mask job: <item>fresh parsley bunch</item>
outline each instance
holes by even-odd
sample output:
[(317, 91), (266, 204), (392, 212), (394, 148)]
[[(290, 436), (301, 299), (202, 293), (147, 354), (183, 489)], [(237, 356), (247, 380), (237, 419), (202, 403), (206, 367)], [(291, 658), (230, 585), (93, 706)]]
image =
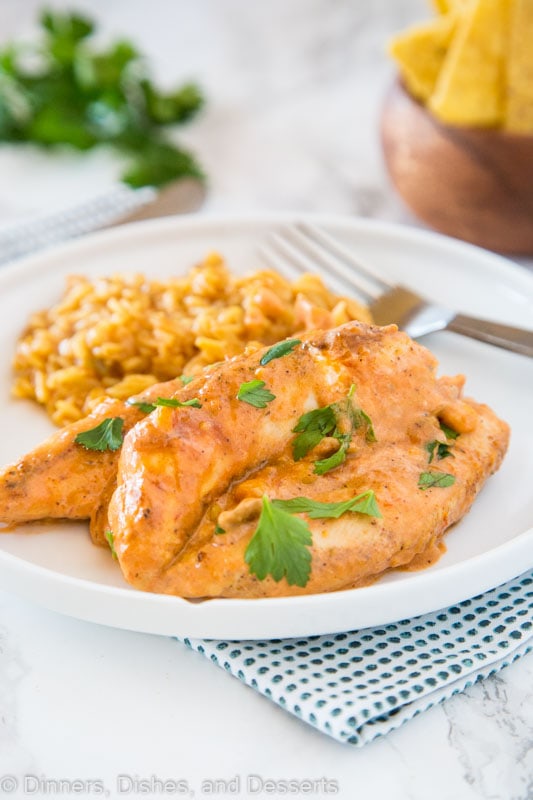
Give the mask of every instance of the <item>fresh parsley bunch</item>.
[(90, 39), (97, 28), (91, 20), (78, 14), (44, 11), (40, 18), (43, 39), (36, 45), (10, 43), (0, 51), (0, 140), (12, 142), (30, 142), (44, 146), (69, 145), (80, 150), (87, 150), (103, 144), (113, 147), (130, 161), (121, 179), (133, 187), (148, 185), (159, 186), (182, 177), (204, 178), (203, 172), (193, 155), (173, 143), (167, 135), (168, 127), (190, 121), (203, 105), (203, 96), (196, 84), (186, 84), (168, 93), (160, 92), (149, 78), (145, 60), (131, 42), (124, 40), (114, 42), (106, 50), (96, 50)]

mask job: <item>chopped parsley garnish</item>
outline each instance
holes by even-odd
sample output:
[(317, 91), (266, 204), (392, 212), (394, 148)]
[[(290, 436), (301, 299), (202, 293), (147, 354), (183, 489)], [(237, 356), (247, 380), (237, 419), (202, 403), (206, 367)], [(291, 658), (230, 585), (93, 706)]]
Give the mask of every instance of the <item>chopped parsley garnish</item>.
[[(354, 431), (365, 425), (365, 438), (368, 443), (377, 441), (370, 417), (361, 409), (353, 405), (352, 398), (355, 388), (352, 384), (346, 399), (321, 408), (315, 409), (302, 415), (292, 432), (298, 433), (293, 442), (293, 456), (295, 461), (301, 460), (325, 438), (330, 437), (337, 439), (339, 443), (338, 449), (329, 457), (316, 461), (314, 467), (315, 474), (324, 474), (344, 462), (349, 448)], [(344, 428), (349, 427), (349, 431), (342, 430), (340, 426)]]
[(195, 376), (180, 375), (179, 378), (183, 385), (187, 385), (188, 384), (193, 380)]
[(124, 419), (119, 417), (104, 419), (100, 424), (93, 428), (77, 434), (74, 441), (87, 449), (96, 451), (117, 450), (121, 447), (123, 440), (123, 432)]
[(289, 585), (306, 586), (311, 572), (311, 554), (309, 548), (312, 543), (312, 536), (307, 522), (293, 515), (305, 512), (311, 519), (328, 518), (338, 519), (343, 513), (356, 512), (375, 517), (381, 517), (373, 491), (369, 490), (346, 501), (331, 503), (317, 501), (304, 497), (298, 497), (287, 500), (269, 499), (265, 494), (262, 499), (262, 509), (258, 524), (245, 552), (245, 560), (253, 574), (263, 581), (269, 574), (276, 582), (285, 577)]
[(115, 560), (119, 560), (114, 546), (114, 535), (111, 530), (107, 530), (104, 534), (106, 540), (111, 550), (112, 556)]
[(295, 461), (300, 460), (324, 438), (328, 436), (333, 436), (337, 425), (337, 420), (332, 404), (321, 408), (315, 409), (304, 414), (299, 419), (297, 425), (293, 428), (293, 432), (298, 433), (293, 442), (293, 456)]
[(256, 575), (259, 580), (264, 580), (269, 574), (277, 582), (285, 577), (289, 585), (306, 586), (311, 572), (311, 555), (309, 547), (312, 543), (311, 532), (306, 522), (290, 513), (276, 507), (265, 494), (262, 499), (262, 510), (257, 527), (246, 549), (244, 558), (250, 569), (251, 573)]
[(315, 474), (322, 475), (344, 463), (350, 444), (351, 438), (351, 434), (339, 434), (335, 436), (340, 442), (338, 449), (333, 454), (326, 458), (318, 460), (314, 463), (313, 471)]
[(356, 512), (375, 517), (382, 517), (376, 501), (374, 490), (368, 490), (348, 500), (330, 503), (317, 501), (304, 497), (298, 497), (287, 500), (281, 500), (275, 499), (271, 501), (274, 506), (291, 513), (307, 513), (311, 519), (326, 518), (333, 518), (337, 519), (345, 513), (350, 512)]
[(460, 434), (456, 431), (448, 426), (446, 424), (439, 420), (439, 425), (441, 429), (444, 433), (447, 439), (455, 440)]
[(167, 398), (159, 397), (151, 403), (141, 401), (139, 402), (132, 402), (128, 401), (128, 404), (138, 408), (145, 413), (150, 413), (158, 407), (170, 407), (172, 408), (187, 407), (201, 408), (202, 406), (199, 400), (196, 397), (186, 401), (180, 401), (174, 398)]
[(240, 387), (236, 398), (257, 408), (265, 408), (270, 402), (274, 400), (276, 396), (267, 389), (264, 388), (266, 384), (264, 381), (258, 379), (247, 382), (243, 382)]
[(174, 398), (168, 398), (158, 397), (154, 402), (154, 406), (158, 407), (158, 406), (175, 408), (184, 407), (189, 407), (200, 408), (203, 406), (197, 398), (193, 398), (185, 401), (180, 401)]
[(146, 413), (150, 413), (154, 410), (156, 406), (152, 403), (141, 401), (136, 402), (127, 400), (127, 405), (138, 408), (141, 412)]
[(352, 408), (353, 414), (356, 421), (355, 427), (357, 428), (362, 425), (366, 425), (365, 436), (365, 440), (370, 443), (376, 442), (377, 438), (374, 431), (372, 422), (370, 418), (362, 409), (356, 408)]
[(423, 472), (419, 475), (418, 488), (425, 490), (429, 488), (436, 487), (443, 488), (448, 487), (454, 484), (456, 479), (455, 476), (448, 473), (441, 472), (434, 470), (435, 471)]
[(449, 457), (455, 457), (451, 451), (451, 445), (435, 440), (434, 440), (429, 442), (424, 446), (429, 455), (428, 463), (432, 463), (435, 457), (439, 460)]
[(226, 530), (219, 525), (217, 524), (215, 527), (214, 533), (217, 535), (221, 535), (226, 533)]
[(260, 365), (264, 366), (273, 360), (289, 354), (297, 346), (302, 343), (300, 339), (290, 339), (280, 342), (272, 347), (264, 354), (260, 360)]

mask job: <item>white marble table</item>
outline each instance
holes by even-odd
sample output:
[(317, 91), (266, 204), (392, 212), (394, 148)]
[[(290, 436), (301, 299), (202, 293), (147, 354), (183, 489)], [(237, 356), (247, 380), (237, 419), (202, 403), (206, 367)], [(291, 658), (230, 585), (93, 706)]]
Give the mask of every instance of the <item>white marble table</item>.
[[(110, 797), (161, 796), (163, 780), (187, 781), (199, 797), (202, 779), (227, 780), (227, 791), (215, 796), (278, 797), (272, 794), (246, 794), (246, 775), (268, 778), (329, 779), (342, 800), (364, 797), (388, 800), (530, 800), (533, 796), (533, 659), (523, 659), (494, 677), (424, 714), (387, 737), (359, 750), (335, 743), (279, 709), (174, 640), (110, 629), (61, 616), (0, 591), (0, 775), (14, 776), (19, 784), (10, 797), (69, 797), (76, 792), (54, 793), (52, 780), (80, 778), (90, 798), (88, 781), (103, 781)], [(184, 133), (184, 140), (197, 151), (211, 179), (205, 212), (291, 210), (347, 213), (417, 224), (394, 195), (385, 176), (377, 134), (380, 103), (393, 69), (382, 53), (387, 34), (427, 11), (423, 0), (272, 0), (262, 3), (239, 0), (88, 0), (75, 4), (99, 16), (106, 33), (133, 35), (153, 57), (156, 74), (169, 82), (191, 76), (201, 81), (209, 97), (205, 114)], [(35, 207), (48, 190), (22, 169), (14, 153), (0, 152), (0, 172), (18, 175), (16, 191), (0, 188), (0, 216), (20, 216), (23, 190), (33, 185)], [(0, 39), (30, 29), (37, 0), (1, 0)], [(88, 166), (72, 164), (71, 191), (105, 175), (107, 167), (96, 159)], [(0, 777), (0, 796), (15, 785)], [(144, 778), (156, 789), (151, 796), (142, 791)]]

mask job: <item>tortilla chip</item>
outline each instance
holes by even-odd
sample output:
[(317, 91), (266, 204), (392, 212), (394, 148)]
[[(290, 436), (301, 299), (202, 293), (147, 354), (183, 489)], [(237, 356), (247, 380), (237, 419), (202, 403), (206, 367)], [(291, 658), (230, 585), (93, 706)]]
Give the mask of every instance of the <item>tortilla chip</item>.
[(438, 118), (447, 123), (461, 125), (498, 126), (504, 120), (504, 94), (505, 58), (507, 53), (509, 13), (511, 0), (472, 0), (459, 19), (457, 32), (451, 43), (433, 94), (429, 101), (429, 107)]
[(425, 102), (432, 95), (443, 63), (455, 29), (456, 20), (455, 15), (443, 15), (430, 22), (412, 27), (407, 31), (396, 36), (390, 43), (389, 51), (398, 63), (399, 70), (406, 87), (413, 96)]
[(507, 67), (505, 128), (509, 131), (519, 133), (533, 133), (533, 0), (514, 0), (510, 22), (509, 51)]

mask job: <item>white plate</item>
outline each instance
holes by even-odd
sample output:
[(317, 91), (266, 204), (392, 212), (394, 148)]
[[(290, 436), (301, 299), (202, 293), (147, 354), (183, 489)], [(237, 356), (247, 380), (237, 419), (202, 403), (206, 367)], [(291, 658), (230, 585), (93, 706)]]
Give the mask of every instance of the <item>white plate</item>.
[[(49, 523), (0, 536), (0, 585), (57, 611), (91, 621), (144, 632), (207, 638), (259, 638), (298, 636), (354, 629), (428, 612), (465, 599), (516, 576), (533, 565), (533, 507), (531, 485), (533, 458), (532, 409), (533, 361), (444, 331), (425, 340), (441, 362), (441, 374), (467, 374), (467, 393), (491, 405), (512, 427), (511, 447), (500, 471), (490, 479), (470, 512), (446, 537), (447, 552), (436, 565), (420, 573), (394, 572), (369, 588), (295, 598), (196, 601), (139, 592), (127, 586), (108, 552), (91, 545), (85, 524)], [(143, 271), (157, 277), (187, 270), (210, 250), (219, 250), (237, 273), (257, 268), (256, 244), (271, 230), (291, 218), (275, 215), (261, 218), (179, 218), (143, 223), (91, 236), (0, 271), (0, 376), (1, 418), (0, 464), (10, 462), (42, 440), (54, 428), (36, 405), (9, 398), (10, 360), (17, 337), (31, 312), (54, 302), (63, 288), (65, 275), (75, 272), (95, 276), (120, 271)], [(528, 327), (533, 317), (533, 280), (528, 273), (497, 256), (437, 235), (367, 221), (328, 217), (313, 217), (388, 276), (412, 285), (429, 295), (460, 310)]]

